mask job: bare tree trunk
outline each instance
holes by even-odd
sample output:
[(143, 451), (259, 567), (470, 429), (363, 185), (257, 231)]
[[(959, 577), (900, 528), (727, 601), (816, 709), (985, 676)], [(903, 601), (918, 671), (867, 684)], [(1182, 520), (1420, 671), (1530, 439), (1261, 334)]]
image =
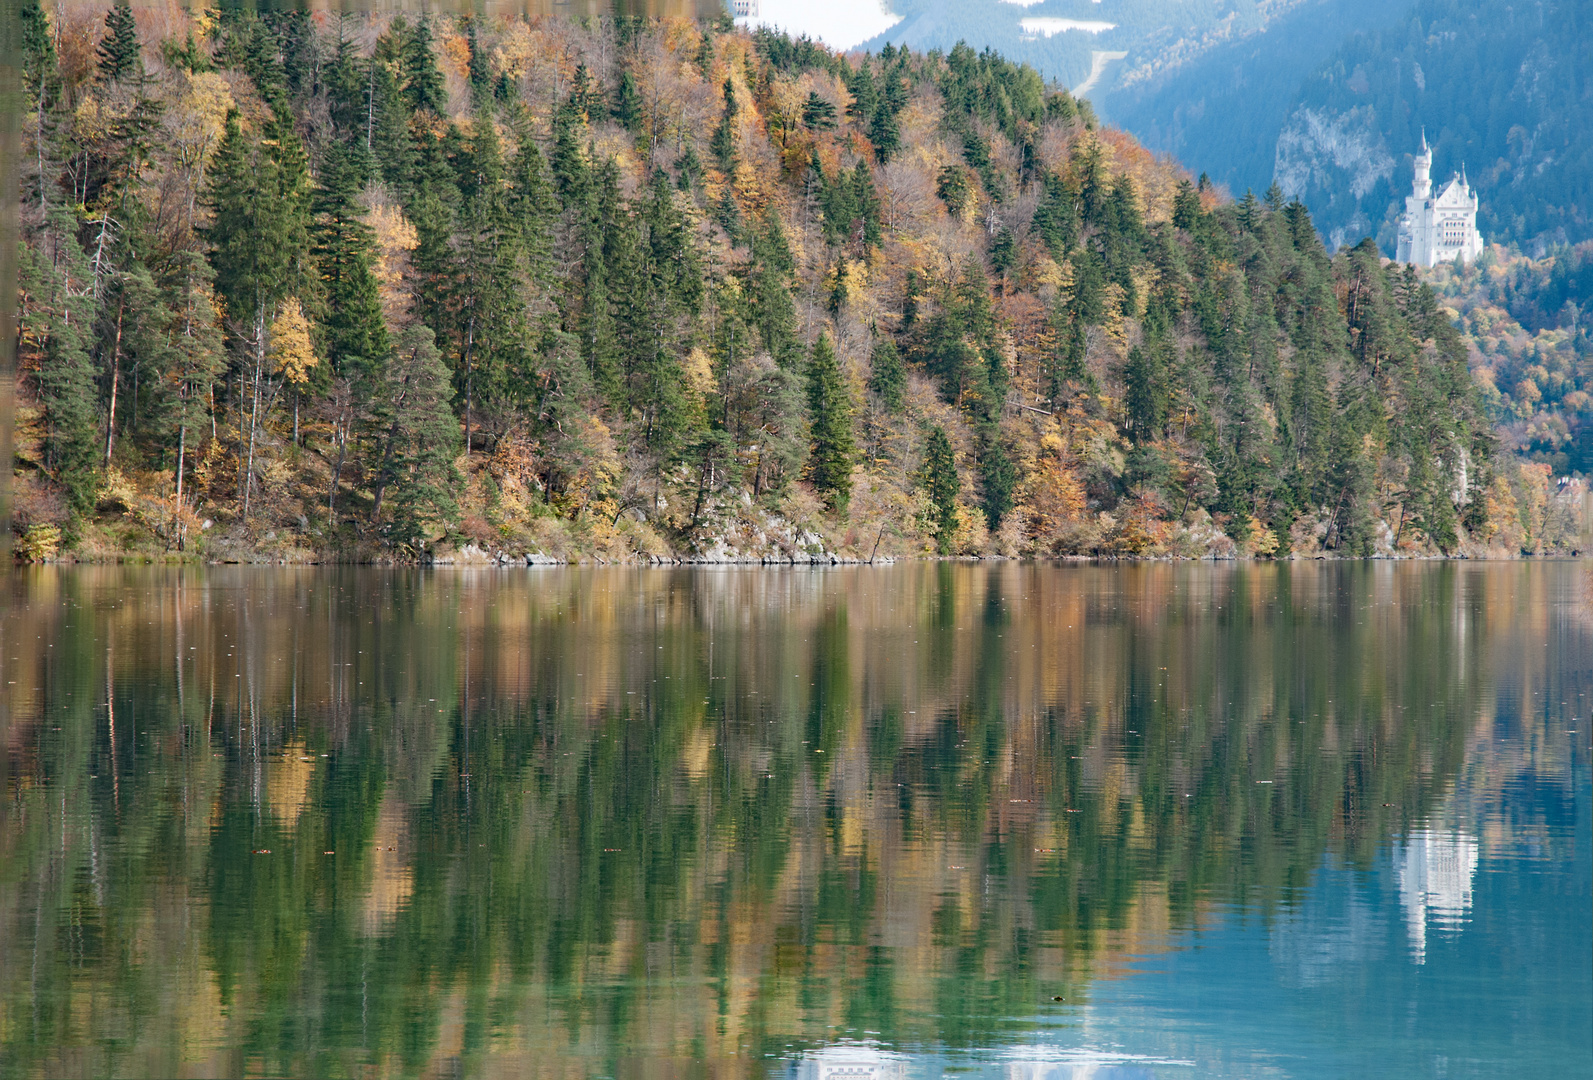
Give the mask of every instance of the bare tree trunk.
[(119, 304), (112, 358), (112, 364), (105, 450), (105, 466), (110, 467), (114, 442), (117, 400), (120, 373), (119, 362), (125, 307), (125, 296)]
[(178, 551), (185, 549), (185, 538), (182, 531), (181, 518), (186, 441), (186, 419), (180, 424), (178, 458), (176, 469), (175, 497), (173, 519), (173, 534), (176, 539)]
[(260, 304), (257, 310), (254, 356), (254, 368), (251, 381), (251, 404), (244, 476), (241, 483), (242, 515), (245, 522), (249, 519), (252, 501), (253, 466), (257, 437), (260, 404), (261, 382), (263, 376), (265, 344), (264, 305)]

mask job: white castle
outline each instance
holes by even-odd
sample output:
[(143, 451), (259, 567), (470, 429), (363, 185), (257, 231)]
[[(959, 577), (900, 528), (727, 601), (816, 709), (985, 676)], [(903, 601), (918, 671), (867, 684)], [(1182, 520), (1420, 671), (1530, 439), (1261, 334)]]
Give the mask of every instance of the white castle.
[(1470, 262), (1482, 252), (1483, 242), (1475, 227), (1479, 203), (1462, 170), (1434, 196), (1430, 176), (1432, 156), (1423, 132), (1420, 151), (1414, 160), (1413, 194), (1406, 198), (1406, 209), (1399, 226), (1396, 261), (1428, 267), (1460, 257), (1463, 262)]

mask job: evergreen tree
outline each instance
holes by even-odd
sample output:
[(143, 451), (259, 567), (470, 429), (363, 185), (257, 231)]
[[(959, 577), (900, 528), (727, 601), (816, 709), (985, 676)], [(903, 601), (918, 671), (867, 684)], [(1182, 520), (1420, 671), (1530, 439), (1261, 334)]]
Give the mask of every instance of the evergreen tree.
[(882, 106), (874, 112), (869, 129), (869, 137), (878, 159), (881, 164), (887, 163), (900, 147), (900, 130), (895, 111), (886, 106)]
[(714, 131), (710, 143), (710, 149), (722, 170), (727, 173), (733, 172), (736, 162), (735, 129), (737, 114), (737, 106), (733, 81), (727, 78), (723, 85), (724, 111), (720, 122)]
[(856, 453), (851, 392), (840, 370), (834, 349), (827, 335), (822, 333), (814, 344), (808, 368), (807, 387), (812, 440), (808, 468), (810, 479), (832, 509), (844, 510), (850, 497)]
[(957, 503), (961, 486), (952, 445), (944, 429), (937, 425), (930, 430), (926, 443), (925, 456), (918, 480), (929, 501), (929, 526), (935, 536), (938, 552), (943, 555), (951, 554), (958, 523)]
[(422, 18), (402, 40), (400, 60), (404, 98), (412, 111), (428, 111), (440, 117), (446, 114), (446, 92), (444, 79), (434, 54), (429, 20)]
[[(450, 406), (449, 375), (428, 328), (416, 323), (405, 330), (374, 387), (371, 416), (371, 435), (380, 451), (370, 480), (375, 496), (371, 516), (395, 545), (420, 547), (439, 529), (451, 529), (458, 511), (455, 494), (459, 479), (453, 461), (459, 442), (459, 427)], [(390, 502), (391, 518), (384, 517), (384, 505)]]
[(143, 73), (141, 51), (135, 19), (128, 0), (116, 0), (105, 18), (106, 32), (97, 49), (101, 77), (108, 82), (120, 82), (129, 77), (139, 78)]
[(626, 69), (622, 72), (615, 89), (612, 115), (616, 122), (634, 135), (642, 135), (644, 116), (642, 98), (634, 76), (630, 70)]
[(866, 55), (856, 69), (845, 82), (852, 99), (847, 108), (847, 115), (856, 119), (865, 130), (869, 127), (879, 105), (879, 98), (869, 60)]
[(794, 367), (801, 354), (797, 334), (797, 319), (792, 290), (792, 279), (795, 263), (777, 213), (771, 208), (766, 211), (762, 227), (752, 232), (752, 256), (749, 267), (749, 296), (763, 346), (781, 367)]
[(906, 371), (895, 343), (888, 338), (882, 337), (876, 341), (872, 351), (869, 389), (878, 396), (886, 411), (890, 413), (899, 413), (903, 410), (906, 385)]
[(814, 92), (810, 92), (803, 105), (802, 122), (808, 129), (815, 131), (833, 130), (837, 125), (836, 111), (834, 105)]
[(314, 256), (322, 284), (325, 349), (332, 375), (352, 374), (377, 363), (390, 351), (376, 276), (373, 271), (374, 236), (357, 201), (359, 171), (352, 154), (343, 144), (329, 144), (323, 158), (320, 181), (312, 204), (315, 215)]
[(1128, 418), (1128, 429), (1136, 442), (1147, 443), (1159, 435), (1165, 410), (1165, 373), (1158, 362), (1158, 350), (1153, 347), (1134, 346), (1131, 350), (1124, 370), (1125, 398), (1124, 403)]

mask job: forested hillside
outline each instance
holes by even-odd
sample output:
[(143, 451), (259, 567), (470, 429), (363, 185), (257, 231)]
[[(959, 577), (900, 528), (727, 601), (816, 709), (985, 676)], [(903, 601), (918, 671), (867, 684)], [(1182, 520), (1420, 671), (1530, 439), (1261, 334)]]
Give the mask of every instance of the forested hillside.
[(1535, 260), (1509, 255), (1496, 246), (1475, 264), (1459, 269), (1446, 265), (1435, 269), (1432, 281), (1444, 305), (1459, 315), (1459, 324), (1471, 342), (1472, 366), (1487, 411), (1498, 427), (1502, 447), (1549, 468), (1555, 476), (1593, 473), (1593, 331), (1584, 314), (1593, 303), (1593, 241)]
[(1501, 456), (1467, 370), (1467, 346), (1429, 287), (1364, 244), (1330, 259), (1304, 207), (1278, 193), (1226, 203), (1026, 69), (969, 49), (842, 58), (806, 42), (688, 22), (171, 14), (143, 27), (125, 2), (113, 8), (25, 9), (27, 98), (17, 516), (24, 556), (185, 553), (212, 558), (432, 558), (479, 552), (577, 557), (862, 558), (939, 552), (1150, 555), (1522, 551), (1568, 542), (1568, 518), (1538, 471)]

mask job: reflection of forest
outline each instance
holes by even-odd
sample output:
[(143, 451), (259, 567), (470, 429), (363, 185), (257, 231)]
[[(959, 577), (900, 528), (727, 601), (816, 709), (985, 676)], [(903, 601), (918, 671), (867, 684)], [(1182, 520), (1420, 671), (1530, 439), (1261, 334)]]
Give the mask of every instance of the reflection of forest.
[[(382, 572), (363, 570), (43, 570), (16, 577), (6, 624), (5, 804), (0, 816), (0, 1073), (353, 1072), (372, 1061), (400, 1071), (585, 1071), (646, 1059), (737, 1059), (714, 1072), (750, 1073), (761, 1059), (850, 1030), (898, 1043), (992, 1044), (1047, 1010), (1075, 1007), (1122, 954), (1152, 950), (1211, 903), (1284, 904), (1328, 854), (1355, 866), (1462, 798), (1502, 799), (1497, 783), (1455, 783), (1506, 751), (1484, 729), (1505, 686), (1569, 701), (1564, 673), (1588, 652), (1586, 620), (1571, 619), (1574, 566), (1330, 565), (1058, 567), (935, 564), (837, 571)], [(1527, 756), (1552, 773), (1573, 738), (1550, 730)]]

